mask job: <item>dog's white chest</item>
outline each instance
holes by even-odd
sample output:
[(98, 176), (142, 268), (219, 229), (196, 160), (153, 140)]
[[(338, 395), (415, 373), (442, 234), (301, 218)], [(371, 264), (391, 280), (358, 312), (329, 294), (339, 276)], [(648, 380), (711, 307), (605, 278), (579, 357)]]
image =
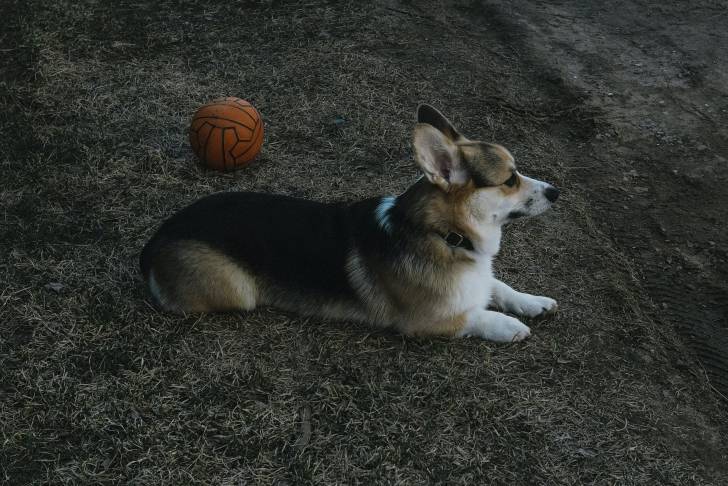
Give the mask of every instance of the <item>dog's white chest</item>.
[(454, 287), (450, 300), (450, 309), (456, 313), (464, 312), (475, 308), (485, 308), (489, 303), (491, 298), (493, 274), (492, 273), (492, 259), (488, 256), (482, 256), (477, 260), (476, 264), (461, 274)]

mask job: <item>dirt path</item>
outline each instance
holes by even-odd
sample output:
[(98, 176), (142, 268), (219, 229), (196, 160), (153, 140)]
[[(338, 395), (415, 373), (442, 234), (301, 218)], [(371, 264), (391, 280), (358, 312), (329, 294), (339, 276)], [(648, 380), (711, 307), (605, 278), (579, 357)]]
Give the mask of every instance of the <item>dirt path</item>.
[(728, 71), (725, 60), (728, 47), (725, 7), (716, 2), (659, 4), (640, 0), (625, 2), (485, 2), (485, 11), (504, 36), (517, 43), (519, 51), (535, 63), (533, 70), (555, 70), (581, 106), (593, 114), (595, 136), (586, 140), (573, 135), (581, 130), (579, 119), (558, 133), (584, 158), (571, 174), (589, 193), (596, 221), (635, 262), (655, 306), (653, 310), (658, 321), (674, 326), (698, 355), (717, 393), (728, 396), (728, 258), (728, 230), (724, 222), (728, 205), (728, 131)]

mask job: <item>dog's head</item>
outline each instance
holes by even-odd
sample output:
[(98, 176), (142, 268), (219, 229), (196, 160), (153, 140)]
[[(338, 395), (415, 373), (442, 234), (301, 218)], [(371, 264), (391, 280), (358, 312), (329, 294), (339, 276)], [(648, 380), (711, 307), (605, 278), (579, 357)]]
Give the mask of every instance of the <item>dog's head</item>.
[(516, 169), (513, 156), (501, 145), (469, 140), (460, 134), (447, 119), (433, 107), (422, 104), (417, 109), (417, 124), (414, 131), (415, 158), (428, 181), (446, 195), (452, 195), (467, 212), (470, 220), (479, 226), (490, 225), (502, 225), (520, 217), (537, 215), (549, 208), (558, 197), (560, 191), (550, 184), (523, 176)]

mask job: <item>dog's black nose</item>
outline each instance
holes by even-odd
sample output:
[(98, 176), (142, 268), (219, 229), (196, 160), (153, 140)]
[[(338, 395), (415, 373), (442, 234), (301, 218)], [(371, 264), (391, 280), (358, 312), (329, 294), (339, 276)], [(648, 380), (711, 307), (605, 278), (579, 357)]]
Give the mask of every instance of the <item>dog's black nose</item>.
[(556, 201), (558, 199), (560, 192), (556, 187), (550, 186), (545, 190), (544, 194), (546, 198), (552, 203)]

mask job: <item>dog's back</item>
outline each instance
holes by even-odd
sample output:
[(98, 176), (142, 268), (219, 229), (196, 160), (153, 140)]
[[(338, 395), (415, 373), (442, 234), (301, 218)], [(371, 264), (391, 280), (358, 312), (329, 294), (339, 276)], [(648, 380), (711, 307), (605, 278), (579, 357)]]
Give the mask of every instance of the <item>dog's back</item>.
[[(353, 243), (353, 229), (374, 225), (373, 221), (364, 221), (372, 213), (365, 208), (376, 206), (376, 199), (353, 204), (327, 204), (283, 196), (254, 193), (230, 193), (212, 195), (200, 200), (166, 220), (141, 253), (140, 266), (158, 305), (168, 310), (186, 312), (252, 308), (257, 303), (279, 303), (284, 300), (281, 293), (294, 300), (298, 296), (318, 302), (339, 300), (353, 302), (355, 297), (346, 272), (346, 261)], [(248, 283), (242, 286), (220, 279), (221, 274)]]

